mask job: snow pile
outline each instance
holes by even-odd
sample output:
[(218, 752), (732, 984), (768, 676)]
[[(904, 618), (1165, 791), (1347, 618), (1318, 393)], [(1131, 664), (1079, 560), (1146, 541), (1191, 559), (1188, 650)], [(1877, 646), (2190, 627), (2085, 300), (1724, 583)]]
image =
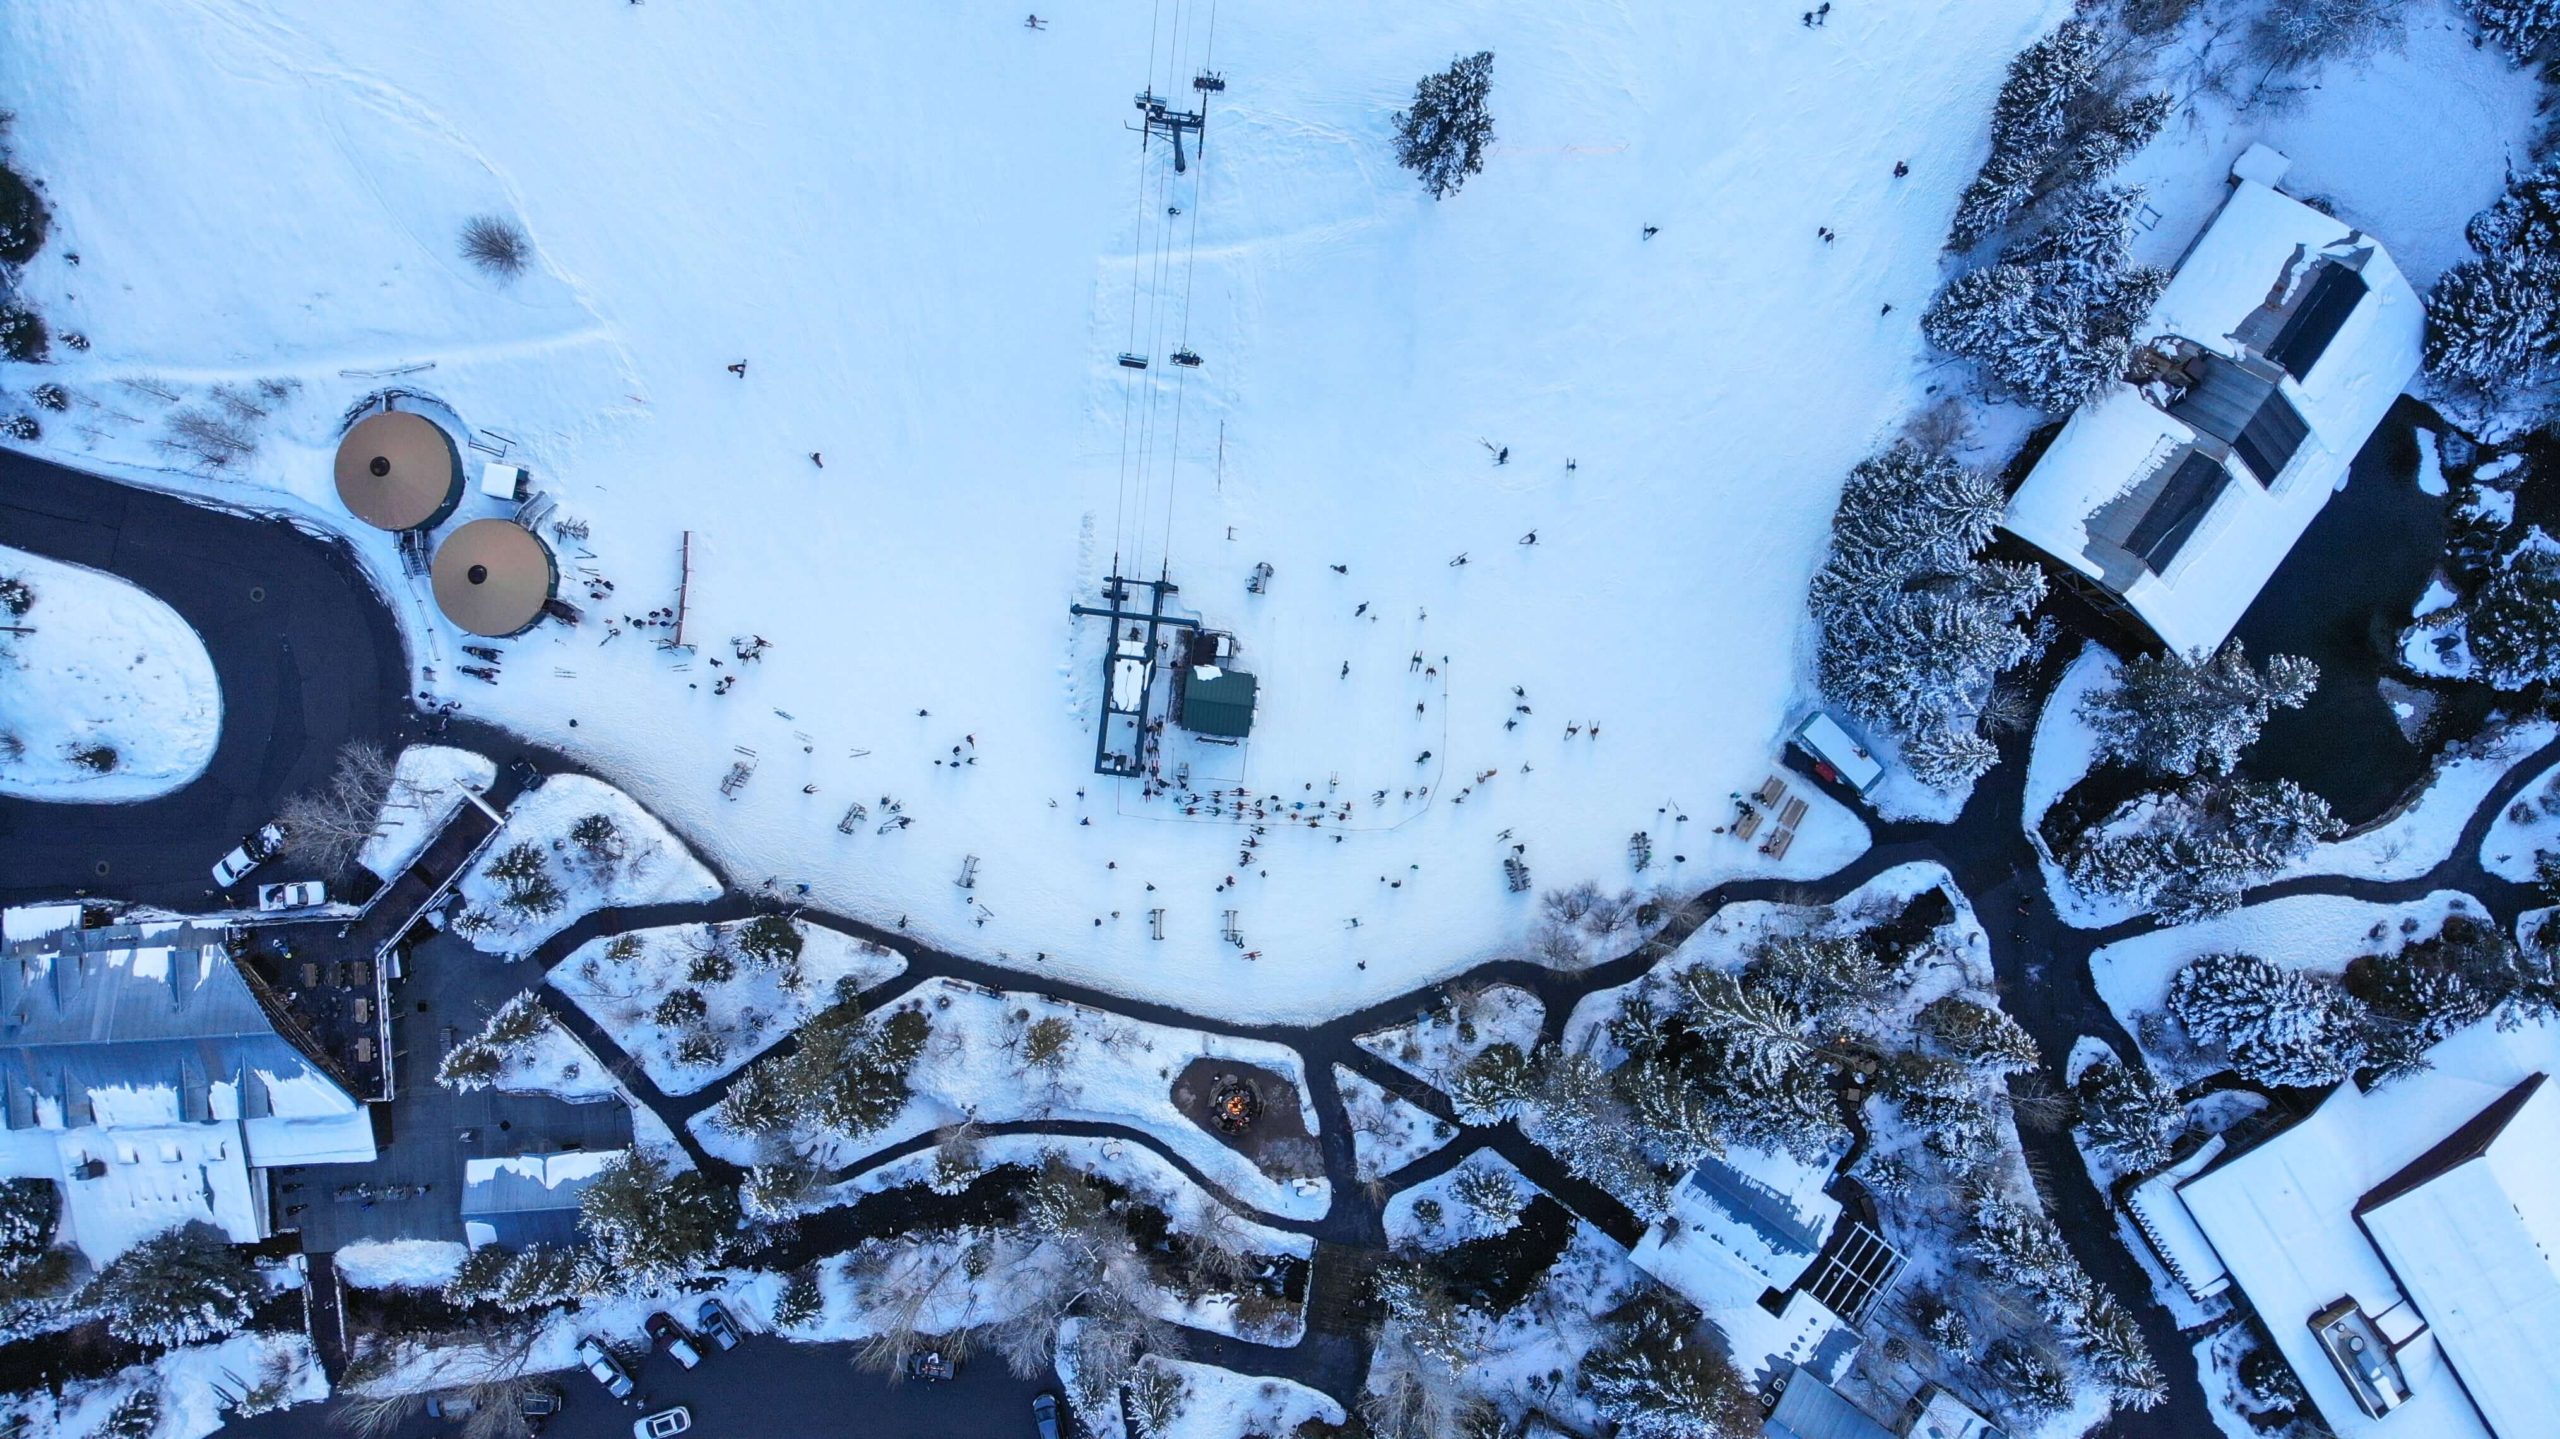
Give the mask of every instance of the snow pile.
[(332, 1256), (337, 1274), (351, 1287), (371, 1289), (390, 1288), (439, 1289), (456, 1276), (468, 1254), (468, 1247), (456, 1242), (421, 1240), (358, 1241), (338, 1249)]
[(2221, 1068), (2188, 1054), (2164, 1008), (2171, 980), (2188, 961), (2211, 954), (2250, 953), (2289, 969), (2339, 974), (2357, 956), (2391, 954), (2409, 942), (2432, 937), (2452, 914), (2482, 915), (2479, 902), (2457, 892), (2440, 890), (2404, 904), (2382, 904), (2329, 895), (2293, 896), (2246, 907), (2207, 921), (2152, 931), (2099, 948), (2089, 961), (2099, 995), (2142, 1048), (2144, 1059), (2164, 1081), (2180, 1085)]
[[(2450, 747), (2436, 760), (2425, 787), (2379, 823), (2318, 846), (2283, 872), (2281, 879), (2312, 875), (2342, 875), (2373, 882), (2418, 879), (2451, 858), (2464, 830), (2484, 800), (2519, 762), (2560, 738), (2560, 724), (2537, 718), (2512, 722), (2472, 740)], [(2506, 874), (2487, 859), (2499, 831), (2493, 828), (2482, 857), (2493, 873)]]
[(1184, 1395), (1174, 1419), (1155, 1431), (1150, 1439), (1233, 1439), (1245, 1435), (1292, 1435), (1311, 1421), (1340, 1426), (1347, 1418), (1340, 1405), (1321, 1392), (1288, 1380), (1250, 1376), (1208, 1364), (1149, 1356), (1140, 1365), (1165, 1369), (1177, 1377)]
[(1363, 1183), (1397, 1172), (1446, 1145), (1457, 1134), (1454, 1126), (1399, 1098), (1381, 1086), (1350, 1069), (1335, 1064), (1333, 1074), (1353, 1140), (1357, 1176)]
[(218, 742), (223, 704), (211, 659), (191, 627), (160, 599), (113, 575), (0, 546), (0, 579), (23, 583), (0, 594), (0, 624), (26, 628), (27, 633), (0, 633), (0, 794), (60, 802), (127, 802), (176, 791), (205, 770)]
[(2048, 879), (2054, 874), (2038, 824), (2044, 814), (2090, 771), (2099, 753), (2099, 736), (2081, 716), (2081, 704), (2090, 696), (2111, 688), (2121, 667), (2118, 657), (2102, 646), (2089, 641), (2066, 668), (2046, 704), (2032, 737), (2022, 810), (2026, 837), (2048, 863)]
[(406, 870), (465, 801), (465, 791), (485, 794), (496, 777), (495, 762), (474, 752), (448, 746), (414, 745), (403, 748), (396, 759), (393, 784), (373, 834), (362, 845), (355, 862), (386, 882)]
[[(882, 1007), (919, 1009), (931, 1022), (932, 1034), (908, 1078), (914, 1094), (899, 1115), (877, 1131), (855, 1138), (806, 1135), (821, 1166), (841, 1166), (971, 1116), (983, 1123), (1061, 1120), (1125, 1124), (1157, 1139), (1241, 1204), (1259, 1212), (1311, 1221), (1329, 1208), (1330, 1193), (1314, 1143), (1298, 1138), (1264, 1146), (1260, 1165), (1178, 1110), (1171, 1096), (1177, 1079), (1195, 1060), (1232, 1060), (1277, 1073), (1289, 1087), (1281, 1093), (1263, 1093), (1262, 1130), (1275, 1128), (1293, 1107), (1312, 1133), (1316, 1117), (1305, 1092), (1303, 1063), (1295, 1051), (1278, 1044), (1141, 1021), (1025, 992), (992, 990), (956, 980), (935, 977)], [(711, 1109), (689, 1122), (708, 1152), (744, 1165), (764, 1158), (754, 1137), (731, 1131)], [(1071, 1035), (1053, 1067), (1032, 1066), (1020, 1054), (1026, 1032), (1048, 1019), (1064, 1020)]]
[(1536, 996), (1515, 985), (1497, 984), (1486, 986), (1461, 986), (1450, 991), (1442, 1003), (1432, 1006), (1405, 1023), (1357, 1036), (1359, 1047), (1413, 1074), (1440, 1089), (1447, 1090), (1459, 1068), (1496, 1043), (1509, 1043), (1525, 1055), (1536, 1048), (1544, 1018), (1544, 1006)]
[(165, 1353), (148, 1364), (130, 1367), (105, 1380), (67, 1384), (58, 1398), (39, 1388), (12, 1398), (2, 1412), (23, 1426), (24, 1439), (69, 1439), (100, 1434), (119, 1405), (141, 1392), (156, 1394), (160, 1416), (153, 1439), (198, 1439), (222, 1429), (231, 1417), (322, 1400), (331, 1391), (308, 1338), (301, 1334), (241, 1333), (218, 1344), (181, 1348)]
[(2489, 873), (2516, 883), (2533, 882), (2538, 858), (2546, 854), (2560, 855), (2560, 765), (2555, 765), (2532, 780), (2491, 824), (2481, 844), (2480, 863)]
[[(652, 904), (708, 901), (722, 893), (719, 882), (662, 823), (616, 788), (583, 775), (557, 774), (510, 806), (505, 826), (458, 885), (467, 907), (452, 926), (481, 951), (521, 957), (584, 916), (600, 910)], [(510, 856), (527, 856), (524, 878), (509, 878)], [(606, 824), (601, 832), (584, 829), (600, 817)]]
[[(550, 970), (547, 981), (588, 1015), (668, 1095), (694, 1094), (756, 1057), (847, 989), (866, 992), (905, 973), (906, 958), (881, 947), (815, 924), (793, 921), (802, 945), (794, 959), (760, 959), (739, 941), (755, 920), (637, 930), (588, 942)], [(670, 994), (688, 990), (702, 1000), (701, 1012), (681, 1014), (664, 1007)]]

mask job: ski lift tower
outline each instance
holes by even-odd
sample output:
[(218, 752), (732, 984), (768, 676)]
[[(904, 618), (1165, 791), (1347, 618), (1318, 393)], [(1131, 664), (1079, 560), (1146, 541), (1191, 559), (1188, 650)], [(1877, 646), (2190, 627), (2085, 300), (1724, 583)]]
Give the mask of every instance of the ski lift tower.
[(1150, 90), (1141, 92), (1133, 102), (1142, 115), (1142, 143), (1160, 133), (1166, 136), (1173, 146), (1176, 173), (1187, 172), (1187, 162), (1181, 138), (1184, 133), (1203, 134), (1205, 120), (1205, 96), (1225, 90), (1225, 81), (1220, 74), (1204, 71), (1193, 79), (1192, 86), (1203, 98), (1203, 109), (1174, 110), (1169, 101), (1156, 95)]

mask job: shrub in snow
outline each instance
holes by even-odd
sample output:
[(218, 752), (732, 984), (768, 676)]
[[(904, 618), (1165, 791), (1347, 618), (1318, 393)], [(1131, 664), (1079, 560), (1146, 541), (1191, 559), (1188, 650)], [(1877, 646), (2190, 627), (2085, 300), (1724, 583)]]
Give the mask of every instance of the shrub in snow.
[(1156, 1439), (1170, 1432), (1183, 1415), (1190, 1398), (1189, 1386), (1180, 1373), (1165, 1365), (1141, 1364), (1131, 1374), (1125, 1386), (1123, 1409), (1131, 1430), (1140, 1439)]
[(112, 746), (101, 744), (72, 746), (70, 757), (75, 763), (93, 772), (102, 774), (114, 771), (121, 760), (117, 749)]
[(29, 612), (35, 601), (35, 593), (32, 588), (21, 576), (0, 576), (0, 609), (5, 609), (11, 618), (22, 618)]
[(1488, 106), (1492, 52), (1486, 51), (1453, 60), (1448, 68), (1418, 81), (1410, 108), (1394, 115), (1396, 157), (1401, 165), (1416, 172), (1435, 201), (1459, 192), (1468, 177), (1482, 171), (1484, 150), (1495, 137)]
[(627, 852), (627, 842), (610, 816), (598, 812), (581, 817), (569, 829), (569, 837), (590, 864), (605, 865), (621, 860)]
[(680, 987), (665, 994), (654, 1008), (653, 1017), (656, 1023), (667, 1029), (679, 1029), (704, 1018), (708, 1011), (707, 1002), (699, 990)]
[(1761, 1408), (1750, 1386), (1709, 1334), (1700, 1330), (1697, 1311), (1659, 1288), (1650, 1288), (1610, 1315), (1608, 1336), (1585, 1359), (1581, 1371), (1600, 1416), (1613, 1422), (1621, 1439), (1755, 1439), (1762, 1431)]
[[(2560, 552), (2536, 542), (2519, 549), (2471, 601), (2467, 614), (2468, 644), (2481, 676), (2499, 689), (2514, 690), (2560, 678)], [(2554, 267), (2554, 280), (2560, 283), (2560, 267)]]
[(2026, 659), (2033, 646), (2017, 622), (2043, 598), (2043, 575), (2033, 567), (1977, 560), (2006, 502), (1998, 482), (1905, 442), (1853, 469), (1834, 519), (1830, 552), (1812, 587), (1811, 605), (1820, 633), (1817, 658), (1822, 691), (1854, 717), (1922, 741), (1906, 756), (1926, 782), (1944, 786), (1966, 783), (1989, 767), (1991, 752), (1966, 740), (1998, 674)]
[(2264, 1409), (2292, 1411), (2308, 1403), (2307, 1393), (2281, 1352), (2271, 1344), (2255, 1344), (2245, 1353), (2238, 1366), (2238, 1377), (2249, 1398)]
[(1514, 1044), (1496, 1041), (1462, 1065), (1451, 1080), (1449, 1095), (1454, 1109), (1462, 1121), (1479, 1124), (1492, 1123), (1508, 1115), (1524, 1095), (1529, 1085), (1530, 1065), (1527, 1056)]
[(2560, 990), (2546, 956), (2521, 950), (2496, 926), (2458, 915), (2448, 918), (2436, 937), (2410, 943), (2391, 955), (2357, 957), (2348, 964), (2344, 979), (2346, 991), (2362, 1007), (2368, 1066), (2382, 1079), (2424, 1068), (2424, 1050), (2459, 1030), (2494, 1015), (2507, 1025), (2560, 1012)]
[(793, 1270), (786, 1276), (772, 1312), (773, 1322), (778, 1328), (793, 1329), (804, 1328), (822, 1317), (824, 1310), (824, 1295), (818, 1267), (813, 1264)]
[(2131, 801), (2106, 821), (2082, 834), (2063, 859), (2070, 881), (2083, 890), (2148, 908), (2170, 923), (2183, 923), (2236, 909), (2242, 894), (2343, 830), (2324, 801), (2288, 780), (2266, 783), (2217, 778), (2194, 780), (2175, 790)]
[(675, 1172), (655, 1154), (634, 1148), (603, 1170), (580, 1197), (579, 1226), (619, 1285), (634, 1291), (666, 1290), (720, 1263), (740, 1242), (741, 1211), (737, 1191), (695, 1170)]
[(2446, 269), (2429, 292), (2423, 358), (2429, 379), (2448, 389), (2476, 395), (2495, 405), (2529, 394), (2560, 370), (2560, 257), (2528, 253), (2462, 261)]
[(49, 211), (39, 192), (12, 166), (0, 163), (0, 263), (22, 265), (39, 251), (47, 238), (50, 220)]
[(2363, 1060), (2365, 1047), (2362, 1014), (2334, 976), (2285, 968), (2251, 954), (2215, 954), (2192, 960), (2173, 978), (2168, 997), (2169, 1009), (2193, 1039), (2224, 1050), (2234, 1071), (2256, 1083), (2307, 1087), (2332, 1084), (2350, 1075)]
[(2274, 70), (2304, 69), (2331, 59), (2364, 59), (2399, 43), (2405, 28), (2401, 0), (2284, 0), (2260, 8), (2250, 22), (2246, 40), (2253, 57)]
[(620, 962), (628, 962), (638, 959), (644, 952), (645, 946), (641, 936), (635, 933), (626, 933), (616, 936), (607, 943), (604, 953), (607, 958)]
[(1072, 1024), (1063, 1016), (1049, 1015), (1030, 1025), (1023, 1033), (1020, 1048), (1021, 1061), (1028, 1067), (1050, 1070), (1053, 1074), (1063, 1069), (1071, 1056), (1076, 1036)]
[(489, 863), (487, 873), (502, 886), (501, 903), (528, 915), (542, 915), (555, 912), (565, 904), (565, 896), (550, 872), (548, 857), (538, 843), (520, 842), (502, 853)]
[(2462, 0), (2483, 37), (2497, 45), (2519, 64), (2530, 63), (2546, 54), (2554, 37), (2560, 34), (2560, 0)]
[(467, 220), (461, 232), (460, 250), (464, 258), (485, 272), (503, 280), (512, 279), (523, 272), (530, 260), (530, 243), (521, 228), (503, 217), (484, 215)]
[(162, 1403), (156, 1390), (140, 1389), (120, 1399), (106, 1417), (100, 1433), (110, 1439), (153, 1439), (157, 1435), (162, 1414)]
[(2103, 1058), (2084, 1069), (2075, 1086), (2081, 1123), (2092, 1146), (2136, 1169), (2154, 1169), (2170, 1162), (2174, 1144), (2186, 1128), (2185, 1112), (2171, 1092), (2159, 1085), (2146, 1067)]
[(57, 382), (45, 382), (34, 387), (31, 393), (32, 397), (41, 408), (55, 412), (66, 412), (69, 405), (69, 397), (66, 389)]
[(100, 1311), (110, 1333), (129, 1342), (164, 1348), (218, 1339), (242, 1329), (251, 1316), (264, 1287), (250, 1260), (215, 1227), (198, 1220), (164, 1232), (129, 1248), (96, 1277), (83, 1297), (84, 1302)]
[(42, 433), (41, 423), (32, 415), (16, 414), (0, 420), (0, 437), (26, 442), (31, 442), (40, 438)]
[(798, 924), (786, 916), (762, 913), (741, 928), (737, 937), (738, 948), (743, 954), (761, 964), (776, 967), (789, 966), (797, 960), (803, 947), (804, 937)]
[(1934, 1291), (1923, 1289), (1911, 1292), (1903, 1301), (1904, 1308), (1913, 1325), (1944, 1358), (1959, 1362), (1971, 1358), (1975, 1341), (1971, 1324), (1965, 1315)]
[(11, 301), (0, 304), (0, 354), (23, 363), (42, 363), (49, 355), (50, 337), (48, 327), (39, 313), (23, 303)]
[(2069, 1373), (2054, 1355), (2037, 1346), (2013, 1337), (1996, 1341), (1987, 1349), (1982, 1369), (1984, 1377), (1999, 1388), (2015, 1412), (2031, 1420), (2070, 1409), (2076, 1398)]
[(723, 984), (735, 978), (736, 963), (714, 930), (703, 945), (695, 949), (687, 968), (687, 982), (694, 984)]
[(2262, 670), (2250, 666), (2241, 640), (2231, 639), (2212, 655), (2147, 654), (2119, 668), (2114, 684), (2085, 696), (2079, 712), (2095, 733), (2100, 756), (2159, 775), (2181, 776), (2233, 770), (2242, 751), (2255, 741), (2273, 710), (2301, 708), (2317, 688), (2317, 664), (2297, 656), (2273, 655)]

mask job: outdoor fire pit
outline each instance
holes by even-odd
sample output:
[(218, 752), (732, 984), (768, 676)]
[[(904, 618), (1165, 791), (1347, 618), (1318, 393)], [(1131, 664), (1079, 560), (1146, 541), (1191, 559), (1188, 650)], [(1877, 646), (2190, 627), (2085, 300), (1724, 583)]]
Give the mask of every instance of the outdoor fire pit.
[(1249, 1080), (1231, 1075), (1220, 1075), (1211, 1095), (1209, 1112), (1218, 1129), (1227, 1135), (1240, 1135), (1250, 1129), (1261, 1114), (1262, 1103), (1258, 1093)]

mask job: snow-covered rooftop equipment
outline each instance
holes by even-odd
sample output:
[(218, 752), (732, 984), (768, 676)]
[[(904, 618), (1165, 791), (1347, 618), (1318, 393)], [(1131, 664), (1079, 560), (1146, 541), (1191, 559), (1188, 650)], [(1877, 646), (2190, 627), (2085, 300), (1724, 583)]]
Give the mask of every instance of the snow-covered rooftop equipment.
[(1792, 1374), (1781, 1397), (1763, 1426), (1769, 1439), (1893, 1439), (1891, 1432), (1811, 1374), (1800, 1369)]
[(465, 489), (458, 449), (440, 425), (414, 412), (387, 410), (360, 421), (342, 437), (335, 460), (336, 485), (342, 502), (360, 519), (377, 528), (394, 532), (430, 528), (451, 515)]
[(511, 503), (522, 500), (529, 478), (528, 472), (520, 466), (491, 460), (483, 464), (480, 485), (482, 495)]
[(2236, 181), (2250, 181), (2271, 188), (2280, 186), (2290, 167), (2290, 160), (2284, 154), (2261, 142), (2252, 142), (2231, 166), (2230, 177)]
[(432, 586), (439, 608), (456, 625), (473, 634), (500, 638), (520, 633), (537, 621), (556, 591), (557, 569), (548, 546), (530, 531), (510, 520), (489, 518), (463, 525), (444, 540), (433, 559)]
[(2010, 501), (2002, 527), (2049, 558), (2063, 579), (2167, 646), (2183, 652), (2216, 647), (2225, 639), (2323, 506), (2420, 361), (2424, 306), (2389, 255), (2372, 237), (2273, 189), (2283, 157), (2257, 146), (2234, 167), (2235, 188), (2145, 320), (2127, 374), (2078, 407)]
[(1817, 711), (1798, 726), (1794, 734), (1794, 741), (1814, 758), (1831, 767), (1845, 783), (1861, 795), (1871, 791), (1884, 777), (1884, 768), (1861, 742), (1852, 735), (1842, 723), (1827, 711)]

